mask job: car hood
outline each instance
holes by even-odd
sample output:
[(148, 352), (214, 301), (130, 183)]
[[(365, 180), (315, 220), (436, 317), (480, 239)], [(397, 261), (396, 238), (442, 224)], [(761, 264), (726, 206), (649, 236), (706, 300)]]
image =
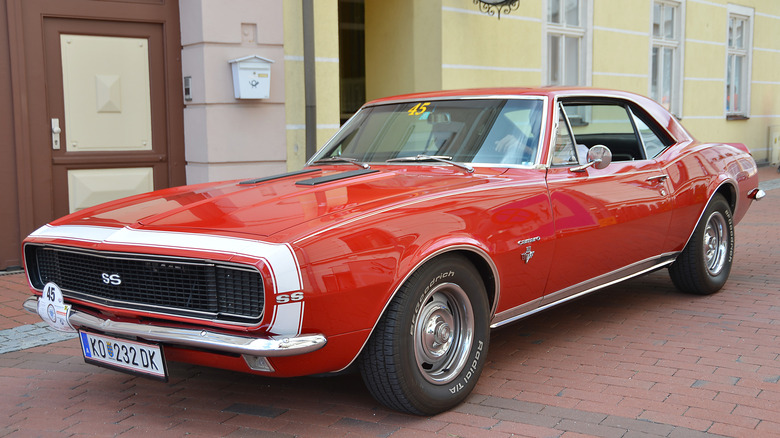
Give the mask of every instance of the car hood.
[[(56, 221), (51, 225), (86, 225), (119, 227), (126, 226), (148, 229), (190, 232), (204, 231), (222, 234), (268, 237), (287, 229), (316, 219), (316, 225), (312, 222), (311, 232), (339, 221), (347, 220), (373, 211), (387, 208), (414, 198), (487, 183), (491, 177), (501, 172), (482, 168), (472, 174), (447, 166), (418, 166), (385, 166), (372, 172), (352, 171), (349, 167), (331, 166), (304, 174), (284, 176), (252, 184), (233, 181), (172, 188), (122, 199), (79, 211)], [(312, 184), (330, 178), (334, 180)]]

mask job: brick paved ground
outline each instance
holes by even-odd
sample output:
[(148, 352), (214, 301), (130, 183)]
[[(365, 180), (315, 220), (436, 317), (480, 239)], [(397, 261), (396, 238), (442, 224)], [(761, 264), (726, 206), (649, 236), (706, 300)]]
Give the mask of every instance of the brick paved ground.
[[(165, 384), (84, 365), (75, 339), (0, 354), (0, 437), (47, 436), (269, 436), (518, 436), (568, 437), (587, 436), (619, 437), (778, 436), (780, 431), (780, 276), (774, 264), (780, 259), (780, 235), (777, 223), (780, 214), (779, 189), (754, 206), (736, 230), (737, 245), (734, 265), (728, 285), (718, 294), (704, 298), (677, 294), (664, 270), (616, 286), (493, 332), (489, 361), (474, 393), (459, 408), (430, 418), (402, 415), (380, 407), (368, 394), (357, 375), (322, 378), (272, 379), (180, 364), (170, 364), (171, 381)], [(14, 328), (40, 321), (18, 309), (28, 295), (23, 274), (0, 276), (0, 339)], [(778, 177), (774, 169), (762, 168), (762, 180)]]

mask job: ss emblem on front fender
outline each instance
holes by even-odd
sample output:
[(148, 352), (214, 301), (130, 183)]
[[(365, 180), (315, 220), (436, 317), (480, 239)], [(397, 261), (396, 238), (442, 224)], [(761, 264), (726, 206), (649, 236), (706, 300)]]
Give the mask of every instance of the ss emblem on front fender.
[(282, 304), (290, 302), (302, 301), (304, 297), (304, 292), (295, 292), (290, 294), (281, 294), (276, 296), (276, 301), (278, 304)]

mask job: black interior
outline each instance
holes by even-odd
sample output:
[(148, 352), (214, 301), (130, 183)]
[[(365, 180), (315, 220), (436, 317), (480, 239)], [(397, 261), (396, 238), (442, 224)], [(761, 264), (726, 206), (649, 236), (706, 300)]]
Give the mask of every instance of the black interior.
[(631, 133), (622, 134), (608, 133), (598, 133), (596, 134), (585, 134), (575, 135), (575, 139), (578, 144), (583, 144), (590, 148), (595, 145), (603, 145), (610, 149), (613, 157), (613, 161), (623, 161), (640, 160), (644, 159), (643, 155), (642, 148), (635, 134)]

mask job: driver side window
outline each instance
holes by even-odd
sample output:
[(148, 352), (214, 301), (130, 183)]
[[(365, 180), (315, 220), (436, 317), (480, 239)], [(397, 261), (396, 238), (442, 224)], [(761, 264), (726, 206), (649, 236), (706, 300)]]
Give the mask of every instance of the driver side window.
[(622, 104), (612, 103), (563, 103), (567, 113), (585, 114), (587, 116), (579, 118), (576, 124), (572, 122), (572, 133), (577, 143), (583, 144), (588, 148), (599, 144), (608, 147), (612, 153), (613, 161), (622, 161), (641, 160), (645, 157), (641, 142), (635, 131), (627, 109)]
[[(576, 151), (580, 156), (585, 155), (590, 148), (596, 145), (603, 145), (610, 149), (613, 162), (641, 160), (654, 157), (664, 150), (672, 142), (661, 137), (633, 111), (626, 102), (615, 100), (603, 99), (588, 101), (581, 98), (561, 102), (562, 109), (560, 113), (566, 117)], [(581, 158), (579, 164), (584, 164)]]

